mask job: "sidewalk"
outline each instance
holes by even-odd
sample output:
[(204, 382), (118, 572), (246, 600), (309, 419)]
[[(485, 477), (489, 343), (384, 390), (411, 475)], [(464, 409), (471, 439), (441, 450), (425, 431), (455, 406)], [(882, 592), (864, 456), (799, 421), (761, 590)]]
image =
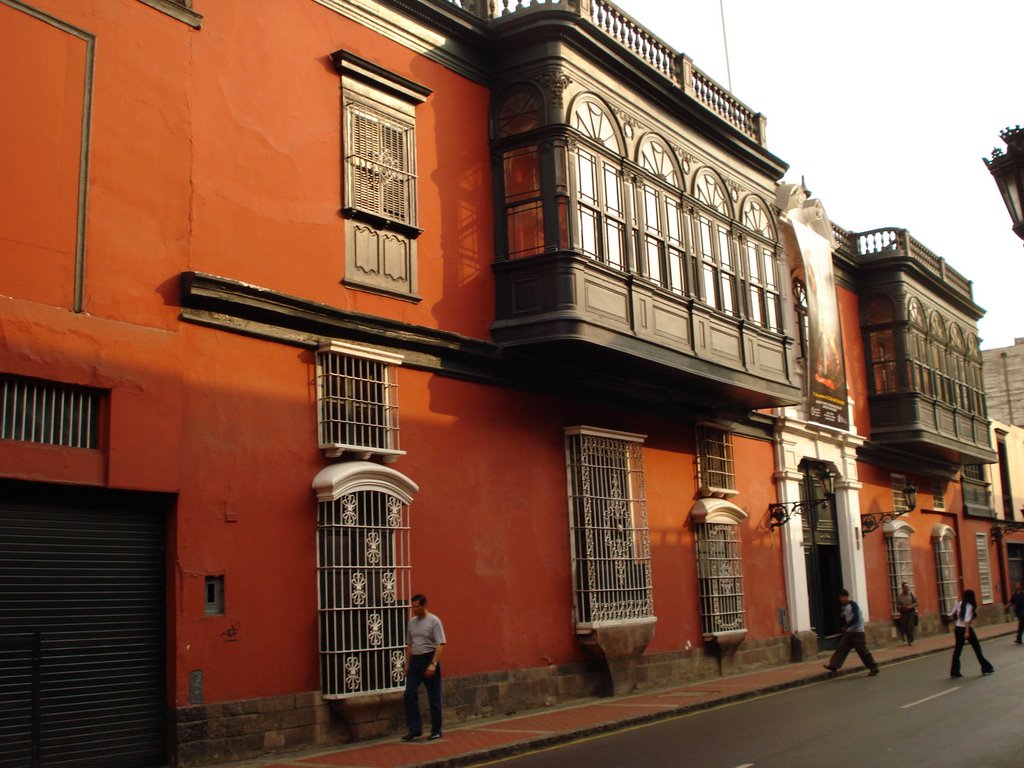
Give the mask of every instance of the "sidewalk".
[[(474, 721), (447, 729), (442, 740), (401, 743), (397, 734), (391, 738), (287, 755), (228, 764), (221, 764), (221, 768), (312, 768), (316, 766), (344, 766), (348, 768), (446, 768), (470, 765), (574, 740), (581, 737), (664, 719), (718, 705), (827, 679), (829, 674), (822, 668), (827, 656), (811, 660), (729, 677), (716, 678), (615, 698), (589, 699), (514, 716)], [(871, 650), (876, 660), (882, 667), (905, 659), (952, 650), (952, 633), (918, 639), (912, 647), (902, 644)], [(1016, 621), (979, 627), (977, 633), (982, 642), (1002, 636), (1010, 644)], [(863, 674), (865, 670), (853, 652), (839, 675)]]

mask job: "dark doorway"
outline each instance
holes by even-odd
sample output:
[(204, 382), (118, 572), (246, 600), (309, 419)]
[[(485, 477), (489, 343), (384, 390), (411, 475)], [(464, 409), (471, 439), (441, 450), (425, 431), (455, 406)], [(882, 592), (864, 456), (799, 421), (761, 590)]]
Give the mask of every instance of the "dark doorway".
[(840, 554), (834, 495), (826, 496), (820, 478), (832, 469), (824, 463), (804, 461), (801, 466), (805, 478), (800, 492), (802, 500), (823, 500), (821, 504), (809, 505), (802, 516), (803, 535), (809, 606), (812, 626), (818, 637), (819, 650), (833, 649), (837, 642), (840, 629), (839, 623), (837, 594), (842, 587), (842, 563)]
[(1020, 544), (1007, 544), (1007, 566), (1009, 581), (1009, 587), (1011, 594), (1014, 589), (1017, 582), (1024, 582), (1024, 545)]

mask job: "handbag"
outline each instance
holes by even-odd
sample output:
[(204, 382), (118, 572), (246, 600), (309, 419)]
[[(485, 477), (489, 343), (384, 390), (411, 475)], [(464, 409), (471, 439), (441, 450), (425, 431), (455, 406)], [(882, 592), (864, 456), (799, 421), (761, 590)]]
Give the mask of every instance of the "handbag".
[(919, 614), (918, 614), (915, 609), (914, 616), (914, 625), (917, 626), (919, 625)]

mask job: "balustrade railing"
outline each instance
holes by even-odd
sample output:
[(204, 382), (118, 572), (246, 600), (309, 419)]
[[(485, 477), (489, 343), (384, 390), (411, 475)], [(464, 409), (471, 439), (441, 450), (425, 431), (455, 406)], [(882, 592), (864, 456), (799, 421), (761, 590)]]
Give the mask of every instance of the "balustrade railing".
[(693, 65), (692, 60), (684, 54), (676, 51), (608, 0), (435, 0), (457, 7), (470, 14), (486, 21), (496, 20), (527, 12), (560, 11), (574, 13), (588, 20), (599, 30), (650, 67), (671, 81), (706, 108), (761, 145), (765, 144), (765, 118), (760, 114), (753, 111), (705, 73)]
[(886, 228), (856, 234), (859, 256), (870, 256), (886, 253), (900, 253), (918, 263), (922, 269), (932, 274), (951, 288), (969, 299), (973, 299), (972, 283), (951, 267), (943, 258), (938, 256), (903, 229)]

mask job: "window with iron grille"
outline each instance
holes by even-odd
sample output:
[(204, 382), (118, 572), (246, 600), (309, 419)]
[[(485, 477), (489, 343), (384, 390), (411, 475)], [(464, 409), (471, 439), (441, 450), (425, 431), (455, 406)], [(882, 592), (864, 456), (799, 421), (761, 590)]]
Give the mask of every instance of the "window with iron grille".
[(936, 511), (945, 511), (946, 507), (945, 503), (946, 481), (940, 478), (932, 478), (932, 492), (933, 500), (932, 509)]
[(933, 538), (933, 550), (935, 559), (937, 588), (940, 614), (944, 616), (950, 616), (957, 598), (957, 576), (955, 558), (953, 547), (953, 531), (945, 526), (941, 534)]
[(322, 343), (317, 352), (317, 383), (319, 436), (320, 446), (330, 458), (348, 453), (362, 458), (377, 457), (389, 462), (400, 455), (397, 384), (396, 372), (402, 357), (335, 341)]
[(893, 510), (896, 512), (906, 512), (909, 508), (906, 498), (905, 491), (907, 484), (905, 476), (901, 474), (891, 474), (891, 485), (893, 500)]
[(337, 51), (330, 56), (342, 79), (345, 243), (346, 253), (344, 283), (348, 286), (406, 299), (418, 300), (417, 283), (416, 239), (422, 231), (418, 228), (415, 108), (424, 102), (431, 90), (392, 73), (380, 66), (345, 51)]
[(703, 496), (728, 496), (735, 495), (736, 491), (732, 438), (729, 432), (708, 423), (697, 426), (697, 467), (699, 492)]
[(743, 580), (738, 525), (713, 522), (702, 522), (694, 525), (696, 543), (702, 627), (703, 634), (710, 635), (737, 631), (745, 629)]
[(975, 533), (979, 578), (979, 597), (982, 603), (993, 603), (993, 593), (988, 545), (988, 540), (985, 533)]
[(886, 537), (886, 545), (891, 603), (891, 612), (894, 617), (899, 614), (897, 598), (901, 591), (901, 583), (906, 582), (913, 591), (914, 585), (911, 546), (910, 537), (913, 529), (906, 525), (898, 523), (894, 531)]
[(318, 593), (321, 681), (324, 697), (329, 699), (400, 689), (404, 686), (403, 666), (411, 575), (409, 552), (409, 508), (399, 497), (377, 490), (365, 490), (345, 494), (333, 500), (318, 503)]
[(5, 376), (0, 376), (0, 439), (22, 441), (76, 448), (96, 449), (99, 442), (99, 420), (101, 393), (91, 389), (45, 381)]
[(653, 617), (650, 553), (642, 456), (642, 436), (583, 427), (566, 428), (566, 452), (574, 581), (574, 605), (577, 625), (585, 627), (604, 622), (618, 622)]

